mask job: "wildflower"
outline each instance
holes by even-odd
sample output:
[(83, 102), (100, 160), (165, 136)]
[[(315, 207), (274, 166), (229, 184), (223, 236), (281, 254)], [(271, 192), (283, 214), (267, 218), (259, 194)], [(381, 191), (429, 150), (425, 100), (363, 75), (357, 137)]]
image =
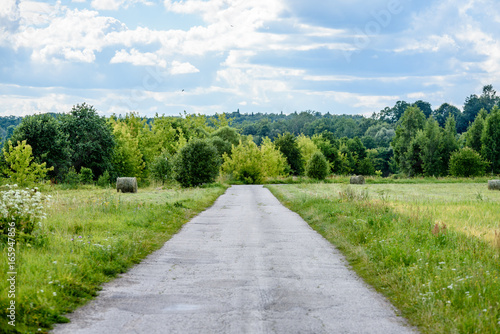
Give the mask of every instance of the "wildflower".
[(55, 292), (53, 292), (53, 296), (57, 296), (57, 293)]
[(51, 263), (56, 264), (57, 264), (57, 261), (54, 261)]

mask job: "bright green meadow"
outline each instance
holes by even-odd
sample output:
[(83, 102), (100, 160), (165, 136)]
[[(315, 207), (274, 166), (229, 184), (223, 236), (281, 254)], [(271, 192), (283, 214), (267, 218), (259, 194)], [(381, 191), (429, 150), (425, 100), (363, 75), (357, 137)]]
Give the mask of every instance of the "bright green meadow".
[(388, 298), (412, 324), (424, 333), (500, 333), (500, 191), (489, 191), (485, 183), (410, 183), (353, 185), (339, 184), (303, 184), (269, 185), (270, 190), (288, 207), (302, 216), (312, 227), (340, 249), (360, 276)]
[(30, 244), (26, 242), (18, 242), (16, 254), (17, 277), (16, 288), (16, 327), (8, 325), (6, 311), (9, 301), (7, 291), (7, 246), (2, 245), (2, 252), (0, 290), (0, 333), (45, 333), (54, 323), (67, 321), (63, 314), (70, 312), (96, 295), (101, 285), (140, 261), (147, 255), (159, 248), (191, 218), (208, 207), (225, 191), (226, 187), (221, 185), (212, 185), (207, 187), (184, 189), (157, 189), (153, 188), (141, 189), (135, 194), (121, 194), (112, 189), (103, 189), (89, 186), (85, 189), (69, 190), (53, 189), (43, 193), (52, 196), (51, 205), (47, 211), (47, 216), (38, 232), (38, 237)]

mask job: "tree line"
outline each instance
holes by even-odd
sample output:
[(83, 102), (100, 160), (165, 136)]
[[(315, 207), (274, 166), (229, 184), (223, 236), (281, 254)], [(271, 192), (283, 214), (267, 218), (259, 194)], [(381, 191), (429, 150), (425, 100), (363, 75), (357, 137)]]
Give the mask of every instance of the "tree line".
[(68, 114), (40, 114), (17, 118), (0, 118), (0, 124), (7, 125), (11, 134), (4, 137), (0, 158), (0, 171), (5, 181), (31, 182), (42, 179), (68, 184), (96, 182), (100, 184), (107, 184), (118, 176), (135, 176), (142, 182), (176, 180), (186, 186), (198, 185), (222, 175), (236, 181), (248, 183), (259, 183), (266, 178), (290, 175), (305, 175), (321, 179), (330, 174), (355, 174), (388, 176), (392, 174), (438, 176), (473, 176), (500, 172), (500, 122), (499, 99), (490, 84), (484, 87), (481, 96), (472, 95), (466, 99), (463, 112), (446, 103), (433, 111), (428, 102), (418, 101), (411, 104), (401, 101), (369, 117), (325, 114), (310, 111), (288, 114), (243, 114), (238, 111), (210, 116), (185, 114), (178, 117), (156, 116), (152, 118), (144, 118), (135, 113), (108, 117), (99, 116), (94, 107), (86, 104), (76, 105)]

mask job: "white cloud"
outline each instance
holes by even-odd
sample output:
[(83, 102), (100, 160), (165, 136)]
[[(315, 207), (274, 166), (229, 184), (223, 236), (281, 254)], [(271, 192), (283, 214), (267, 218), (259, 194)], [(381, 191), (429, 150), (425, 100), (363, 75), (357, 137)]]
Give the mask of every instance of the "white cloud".
[(110, 63), (129, 63), (136, 66), (158, 66), (164, 68), (166, 67), (166, 61), (159, 58), (156, 54), (152, 53), (142, 53), (135, 49), (131, 49), (130, 53), (123, 49), (116, 52), (114, 57), (110, 61)]
[(170, 71), (172, 75), (183, 74), (196, 73), (200, 71), (197, 68), (191, 64), (187, 62), (172, 61), (172, 67)]
[(149, 1), (145, 0), (92, 0), (91, 2), (91, 6), (96, 9), (99, 10), (117, 10), (123, 7), (123, 8), (127, 8), (131, 5), (137, 3), (142, 3), (146, 5), (151, 5), (153, 4)]

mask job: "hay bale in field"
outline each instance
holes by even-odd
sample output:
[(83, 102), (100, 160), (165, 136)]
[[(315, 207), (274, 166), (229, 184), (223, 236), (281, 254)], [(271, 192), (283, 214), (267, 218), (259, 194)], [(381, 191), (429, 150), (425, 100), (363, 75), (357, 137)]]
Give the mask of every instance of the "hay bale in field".
[(137, 193), (137, 189), (138, 189), (137, 185), (137, 181), (135, 177), (118, 177), (116, 183), (117, 192), (128, 193)]
[(488, 189), (491, 190), (500, 190), (500, 180), (489, 180), (488, 183)]
[(363, 176), (361, 175), (357, 176), (352, 176), (350, 179), (350, 184), (365, 184), (365, 180)]

